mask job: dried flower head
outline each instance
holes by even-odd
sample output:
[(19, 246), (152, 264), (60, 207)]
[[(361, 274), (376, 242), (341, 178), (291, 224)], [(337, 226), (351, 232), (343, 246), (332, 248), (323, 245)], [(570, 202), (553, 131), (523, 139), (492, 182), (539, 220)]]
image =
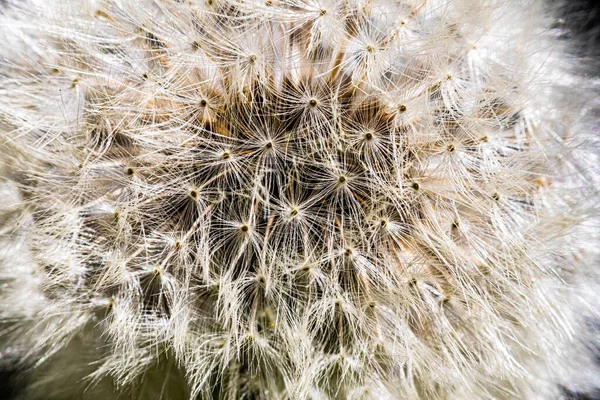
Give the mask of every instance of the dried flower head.
[[(344, 399), (555, 398), (576, 361), (574, 337), (591, 311), (584, 308), (593, 287), (597, 225), (598, 160), (591, 128), (595, 82), (576, 73), (548, 11), (538, 0), (85, 0), (11, 0), (0, 16), (0, 144), (3, 203), (0, 213), (1, 255), (0, 319), (5, 327), (1, 359), (32, 368), (24, 398), (105, 398), (112, 390), (136, 393), (137, 398)], [(61, 373), (86, 378), (62, 385)]]

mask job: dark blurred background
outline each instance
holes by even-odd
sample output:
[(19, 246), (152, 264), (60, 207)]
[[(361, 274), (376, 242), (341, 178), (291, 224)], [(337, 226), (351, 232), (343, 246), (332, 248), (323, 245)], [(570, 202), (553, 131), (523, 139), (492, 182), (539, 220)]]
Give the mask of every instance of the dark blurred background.
[[(600, 55), (600, 0), (550, 0), (551, 3), (558, 4), (564, 4), (560, 9), (559, 13), (562, 17), (562, 21), (557, 23), (570, 32), (566, 37), (576, 39), (578, 44), (577, 50), (580, 55), (588, 56), (591, 58), (598, 58)], [(600, 74), (600, 69), (595, 73)]]

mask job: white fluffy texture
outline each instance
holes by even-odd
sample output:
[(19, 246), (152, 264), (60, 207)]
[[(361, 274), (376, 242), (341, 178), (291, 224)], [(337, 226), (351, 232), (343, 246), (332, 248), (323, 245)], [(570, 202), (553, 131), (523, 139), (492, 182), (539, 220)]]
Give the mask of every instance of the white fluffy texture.
[[(193, 398), (337, 399), (556, 398), (580, 366), (589, 364), (575, 334), (582, 334), (595, 306), (598, 163), (589, 112), (595, 107), (593, 83), (575, 75), (540, 2), (491, 0), (158, 0), (36, 1), (12, 2), (0, 16), (0, 135), (5, 197), (1, 212), (2, 258), (1, 316), (6, 325), (11, 360), (41, 365), (90, 328), (99, 334), (77, 339), (101, 354), (89, 379), (114, 378), (117, 386), (127, 386), (167, 355), (184, 371)], [(577, 386), (583, 389), (595, 379), (591, 372)], [(163, 384), (159, 396), (169, 398)]]

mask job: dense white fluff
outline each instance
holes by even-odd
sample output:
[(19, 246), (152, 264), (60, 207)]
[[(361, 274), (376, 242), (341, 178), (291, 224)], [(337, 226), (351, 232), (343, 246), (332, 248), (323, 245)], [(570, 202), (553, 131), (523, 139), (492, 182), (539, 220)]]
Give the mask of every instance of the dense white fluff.
[(11, 0), (0, 14), (0, 195), (0, 321), (3, 325), (0, 358), (9, 367), (27, 368), (23, 398), (100, 398), (130, 394), (138, 398), (307, 399), (546, 399), (559, 397), (562, 386), (592, 383), (595, 374), (574, 379), (578, 366), (589, 363), (583, 346), (596, 306), (598, 143), (593, 130), (596, 83), (574, 72), (574, 61), (551, 26), (551, 12), (538, 0), (85, 0)]

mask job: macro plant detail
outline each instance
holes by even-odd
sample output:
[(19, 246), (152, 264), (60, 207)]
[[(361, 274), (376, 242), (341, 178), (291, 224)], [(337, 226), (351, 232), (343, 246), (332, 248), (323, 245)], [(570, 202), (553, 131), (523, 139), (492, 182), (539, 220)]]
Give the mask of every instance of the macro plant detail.
[(53, 364), (86, 371), (75, 386), (91, 399), (95, 390), (143, 391), (145, 398), (340, 399), (555, 398), (585, 356), (578, 340), (593, 309), (597, 231), (597, 140), (593, 135), (595, 82), (575, 72), (546, 5), (538, 1), (464, 0), (155, 0), (41, 1), (10, 1), (0, 16), (0, 119), (0, 191), (8, 201), (0, 207), (1, 361), (27, 366), (32, 372), (30, 398), (57, 398), (35, 371)]

